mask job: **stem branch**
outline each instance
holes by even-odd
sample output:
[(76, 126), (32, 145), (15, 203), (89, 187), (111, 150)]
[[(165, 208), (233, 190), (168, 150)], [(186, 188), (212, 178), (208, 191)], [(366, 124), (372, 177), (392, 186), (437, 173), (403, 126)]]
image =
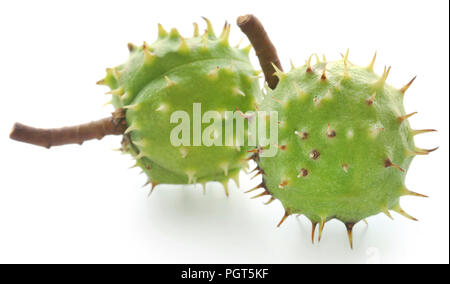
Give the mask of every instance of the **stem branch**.
[(119, 135), (123, 134), (127, 127), (124, 111), (121, 109), (114, 112), (111, 117), (109, 117), (83, 124), (74, 126), (48, 129), (36, 128), (19, 123), (15, 123), (9, 138), (18, 141), (48, 148), (55, 146), (70, 144), (81, 144), (85, 141), (93, 139), (101, 139), (107, 135)]
[(244, 34), (246, 34), (254, 48), (257, 56), (258, 56), (261, 67), (264, 73), (265, 79), (268, 85), (271, 89), (275, 88), (279, 81), (278, 77), (274, 76), (275, 70), (271, 63), (277, 66), (281, 70), (283, 70), (277, 54), (277, 52), (273, 44), (267, 34), (263, 26), (259, 20), (254, 16), (255, 15), (250, 14), (249, 15), (241, 16), (237, 18), (237, 24), (240, 28)]

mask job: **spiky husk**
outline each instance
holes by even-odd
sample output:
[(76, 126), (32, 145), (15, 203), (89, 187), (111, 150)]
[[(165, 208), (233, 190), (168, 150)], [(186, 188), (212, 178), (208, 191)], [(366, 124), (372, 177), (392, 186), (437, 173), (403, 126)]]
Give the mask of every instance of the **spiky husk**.
[(402, 210), (399, 203), (400, 197), (404, 195), (420, 195), (408, 190), (405, 186), (406, 172), (414, 156), (420, 154), (427, 154), (430, 150), (419, 149), (415, 146), (413, 136), (418, 132), (411, 129), (403, 105), (404, 93), (410, 84), (399, 90), (385, 83), (391, 68), (386, 69), (380, 78), (373, 71), (373, 62), (367, 67), (354, 66), (348, 61), (347, 54), (342, 60), (335, 62), (318, 61), (313, 67), (310, 58), (303, 67), (295, 68), (288, 73), (277, 72), (280, 81), (276, 89), (268, 92), (261, 107), (262, 110), (277, 110), (279, 118), (279, 151), (275, 157), (260, 158), (257, 170), (263, 174), (263, 183), (259, 186), (265, 190), (260, 196), (271, 195), (270, 202), (275, 198), (280, 200), (286, 210), (282, 221), (291, 214), (302, 214), (309, 218), (313, 224), (313, 234), (317, 223), (320, 229), (319, 240), (326, 221), (336, 218), (345, 223), (351, 240), (351, 233), (354, 224), (365, 218), (382, 212), (391, 217), (389, 210), (395, 211), (409, 218), (414, 219)]
[[(146, 43), (139, 47), (129, 44), (130, 56), (126, 63), (114, 68), (107, 69), (107, 76), (98, 83), (111, 87), (112, 103), (116, 109), (122, 108), (126, 109), (126, 119), (129, 127), (125, 133), (122, 150), (134, 156), (137, 160), (136, 165), (142, 168), (152, 184), (186, 184), (211, 181), (227, 182), (229, 178), (236, 178), (240, 170), (246, 166), (245, 159), (248, 155), (246, 146), (234, 147), (172, 146), (170, 136), (172, 129), (177, 125), (170, 122), (171, 114), (176, 111), (186, 111), (191, 119), (190, 135), (191, 146), (193, 138), (193, 103), (202, 103), (202, 114), (208, 111), (217, 111), (221, 113), (225, 111), (239, 109), (244, 112), (253, 109), (256, 98), (260, 92), (256, 72), (251, 65), (248, 58), (249, 48), (240, 49), (229, 45), (228, 39), (231, 26), (226, 24), (221, 35), (216, 38), (210, 22), (206, 20), (208, 27), (203, 35), (198, 34), (198, 26), (194, 24), (194, 36), (190, 38), (183, 38), (175, 28), (167, 32), (159, 25), (158, 39), (150, 45)], [(210, 125), (202, 124), (202, 131)]]

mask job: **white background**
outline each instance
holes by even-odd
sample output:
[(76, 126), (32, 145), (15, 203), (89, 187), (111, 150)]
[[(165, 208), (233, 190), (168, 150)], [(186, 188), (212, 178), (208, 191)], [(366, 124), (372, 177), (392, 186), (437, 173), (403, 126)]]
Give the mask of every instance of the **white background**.
[[(449, 263), (449, 185), (448, 181), (449, 55), (448, 1), (191, 1), (2, 1), (0, 5), (0, 93), (2, 106), (0, 114), (0, 263), (80, 263), (374, 263)], [(74, 146), (57, 147), (50, 150), (11, 141), (7, 136), (15, 120), (41, 127), (54, 127), (75, 124), (108, 116), (112, 108), (102, 106), (108, 99), (105, 88), (94, 84), (104, 76), (105, 68), (121, 63), (128, 57), (127, 43), (152, 42), (156, 37), (158, 21), (168, 28), (177, 27), (185, 36), (192, 34), (192, 21), (201, 21), (200, 15), (209, 17), (218, 31), (226, 20), (233, 23), (231, 41), (237, 43), (243, 36), (235, 25), (235, 18), (245, 13), (253, 13), (260, 18), (278, 49), (283, 65), (288, 69), (290, 57), (298, 66), (312, 53), (326, 54), (328, 59), (340, 59), (339, 53), (350, 47), (350, 60), (360, 65), (367, 65), (375, 50), (379, 54), (375, 70), (381, 72), (384, 65), (393, 65), (388, 83), (400, 87), (417, 74), (418, 78), (405, 97), (406, 110), (420, 112), (410, 120), (414, 129), (437, 128), (439, 133), (418, 136), (416, 142), (424, 148), (441, 147), (436, 153), (414, 159), (407, 177), (407, 186), (412, 190), (431, 195), (429, 199), (408, 197), (403, 199), (403, 208), (421, 220), (415, 223), (395, 214), (394, 222), (381, 215), (369, 218), (370, 225), (358, 224), (355, 229), (355, 250), (349, 249), (344, 226), (334, 221), (327, 224), (321, 244), (311, 245), (310, 240), (310, 223), (303, 217), (289, 217), (280, 229), (275, 226), (284, 213), (278, 200), (267, 207), (262, 204), (264, 200), (252, 200), (242, 192), (258, 182), (250, 183), (245, 175), (241, 175), (242, 189), (230, 186), (231, 196), (227, 199), (218, 184), (208, 184), (207, 194), (203, 195), (200, 188), (160, 186), (147, 200), (147, 188), (142, 188), (146, 178), (136, 169), (130, 170), (131, 158), (110, 150), (119, 147), (120, 137), (111, 137)], [(252, 60), (257, 67), (256, 56), (252, 53)]]

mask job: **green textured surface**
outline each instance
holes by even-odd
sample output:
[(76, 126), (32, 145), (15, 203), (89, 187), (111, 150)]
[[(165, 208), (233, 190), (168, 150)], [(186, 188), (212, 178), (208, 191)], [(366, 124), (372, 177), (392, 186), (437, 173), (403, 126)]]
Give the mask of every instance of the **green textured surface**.
[[(230, 26), (226, 25), (220, 37), (216, 37), (211, 27), (202, 35), (195, 33), (192, 38), (182, 38), (174, 28), (168, 33), (160, 26), (158, 39), (150, 45), (146, 44), (140, 47), (132, 47), (129, 59), (124, 64), (108, 70), (104, 81), (113, 91), (113, 106), (127, 109), (126, 118), (129, 127), (128, 132), (132, 142), (122, 148), (137, 158), (137, 163), (149, 177), (150, 181), (155, 184), (185, 184), (197, 182), (217, 181), (226, 182), (230, 178), (236, 178), (239, 171), (248, 164), (244, 160), (248, 155), (246, 146), (239, 147), (171, 146), (170, 133), (178, 124), (170, 124), (170, 117), (174, 111), (184, 111), (189, 114), (191, 121), (191, 144), (193, 137), (192, 117), (194, 103), (202, 103), (202, 115), (207, 111), (235, 111), (237, 107), (244, 112), (253, 109), (260, 92), (256, 72), (250, 64), (248, 56), (249, 48), (241, 49), (229, 46), (228, 39)], [(207, 123), (202, 125), (202, 131), (211, 124)], [(223, 135), (225, 130), (223, 121)]]
[[(280, 200), (289, 214), (296, 213), (306, 215), (312, 222), (322, 222), (336, 217), (346, 223), (353, 223), (372, 215), (391, 209), (400, 212), (399, 201), (400, 197), (408, 193), (404, 185), (406, 172), (417, 150), (414, 145), (412, 132), (407, 120), (399, 122), (398, 117), (405, 115), (403, 104), (403, 92), (387, 84), (369, 68), (355, 66), (342, 60), (335, 62), (318, 62), (309, 73), (306, 66), (295, 69), (286, 74), (278, 74), (281, 79), (276, 89), (268, 93), (262, 105), (262, 110), (277, 110), (279, 114), (279, 144), (287, 146), (285, 151), (280, 150), (274, 158), (261, 158), (259, 165), (264, 172), (263, 178), (271, 195)], [(386, 158), (405, 170), (405, 173), (394, 167), (385, 167)], [(310, 154), (315, 149), (321, 154), (317, 159), (311, 159)], [(376, 95), (372, 105), (366, 102), (376, 91)], [(302, 169), (309, 171), (307, 176), (298, 176)], [(326, 65), (326, 81), (320, 78)], [(301, 132), (309, 133), (306, 139), (301, 139)], [(332, 134), (334, 129), (336, 136), (329, 137), (327, 133)]]

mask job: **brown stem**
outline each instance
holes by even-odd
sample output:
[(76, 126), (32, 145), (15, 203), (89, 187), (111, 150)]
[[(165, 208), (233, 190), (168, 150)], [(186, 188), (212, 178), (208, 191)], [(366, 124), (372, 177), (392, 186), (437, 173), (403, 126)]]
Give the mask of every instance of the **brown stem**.
[(265, 76), (265, 79), (268, 85), (271, 89), (275, 88), (279, 81), (278, 77), (274, 76), (275, 70), (271, 63), (277, 66), (281, 70), (283, 70), (277, 54), (277, 52), (260, 21), (253, 15), (249, 14), (250, 15), (240, 16), (237, 20), (237, 24), (240, 28), (244, 34), (246, 34), (252, 44), (259, 59), (260, 64)]
[(127, 127), (124, 111), (121, 109), (114, 112), (112, 116), (88, 123), (75, 126), (47, 129), (36, 128), (24, 125), (20, 123), (15, 123), (10, 136), (11, 139), (48, 148), (55, 146), (70, 144), (81, 144), (85, 141), (93, 139), (101, 139), (107, 135), (120, 135), (124, 133)]

